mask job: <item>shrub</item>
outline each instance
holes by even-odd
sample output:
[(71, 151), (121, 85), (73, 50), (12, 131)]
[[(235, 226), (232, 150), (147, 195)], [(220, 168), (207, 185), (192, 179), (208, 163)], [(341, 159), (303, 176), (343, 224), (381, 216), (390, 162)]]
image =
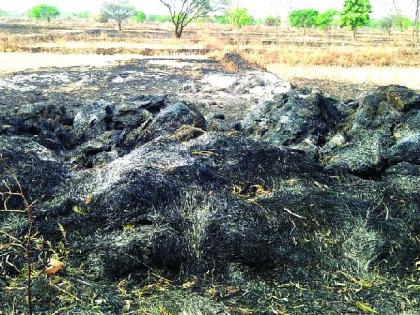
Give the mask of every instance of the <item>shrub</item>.
[(142, 11), (136, 11), (133, 17), (134, 20), (139, 23), (144, 23), (146, 19), (146, 14)]
[(273, 26), (278, 27), (281, 25), (281, 21), (280, 17), (274, 16), (269, 16), (265, 18), (265, 25), (269, 26)]

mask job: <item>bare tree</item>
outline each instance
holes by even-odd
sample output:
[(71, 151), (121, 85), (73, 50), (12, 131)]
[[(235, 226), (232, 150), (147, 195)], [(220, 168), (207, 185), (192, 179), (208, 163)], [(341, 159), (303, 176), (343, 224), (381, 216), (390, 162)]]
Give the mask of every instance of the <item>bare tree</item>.
[(105, 2), (102, 6), (101, 10), (101, 14), (102, 14), (110, 19), (117, 21), (119, 31), (122, 31), (122, 23), (129, 18), (135, 14), (135, 8), (128, 1), (124, 0), (118, 0), (116, 1)]
[(228, 0), (159, 0), (165, 6), (166, 6), (170, 13), (171, 19), (175, 27), (175, 34), (176, 38), (181, 38), (184, 28), (194, 20), (200, 18), (207, 16), (209, 13), (218, 11), (224, 9), (229, 2)]
[(274, 13), (276, 17), (280, 18), (282, 20), (286, 21), (288, 20), (288, 16), (291, 10), (292, 6), (292, 0), (271, 0), (270, 3)]

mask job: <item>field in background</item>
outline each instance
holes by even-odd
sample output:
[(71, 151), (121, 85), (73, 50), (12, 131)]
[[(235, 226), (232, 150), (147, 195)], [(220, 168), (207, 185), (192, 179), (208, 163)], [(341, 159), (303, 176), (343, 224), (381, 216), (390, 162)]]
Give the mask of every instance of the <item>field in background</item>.
[[(25, 53), (90, 54), (114, 56), (108, 59), (126, 59), (128, 55), (139, 56), (177, 55), (208, 56), (221, 60), (226, 53), (238, 52), (245, 60), (274, 72), (288, 79), (295, 76), (301, 76), (317, 79), (343, 80), (358, 83), (368, 82), (375, 84), (401, 84), (420, 89), (420, 70), (420, 53), (411, 47), (411, 32), (387, 34), (381, 31), (361, 30), (355, 41), (350, 31), (341, 29), (328, 31), (313, 30), (279, 29), (263, 26), (249, 26), (238, 32), (230, 30), (228, 26), (218, 25), (193, 25), (186, 29), (183, 40), (173, 39), (172, 24), (127, 24), (123, 33), (117, 32), (112, 24), (101, 24), (92, 22), (55, 21), (50, 23), (0, 19), (0, 52)], [(92, 59), (91, 55), (84, 60)]]

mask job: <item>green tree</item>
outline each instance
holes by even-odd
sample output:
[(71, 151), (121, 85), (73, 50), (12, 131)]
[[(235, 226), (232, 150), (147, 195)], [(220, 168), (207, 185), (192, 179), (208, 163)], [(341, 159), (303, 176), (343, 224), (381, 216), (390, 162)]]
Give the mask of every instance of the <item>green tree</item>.
[(140, 23), (144, 23), (144, 22), (146, 19), (146, 14), (142, 11), (136, 11), (136, 12), (133, 17), (135, 21)]
[(118, 25), (118, 29), (121, 33), (122, 29), (122, 23), (126, 20), (131, 17), (135, 14), (135, 8), (128, 1), (124, 0), (118, 0), (116, 1), (105, 2), (102, 6), (101, 11), (102, 15), (107, 17), (112, 20), (116, 21)]
[(345, 0), (343, 10), (341, 14), (341, 26), (350, 28), (353, 32), (353, 37), (356, 38), (356, 32), (359, 27), (365, 26), (369, 23), (370, 17), (370, 13), (372, 12), (372, 8), (371, 4), (369, 0)]
[(265, 19), (265, 25), (268, 26), (272, 26), (279, 27), (281, 24), (281, 18), (277, 16), (267, 16)]
[(40, 20), (46, 20), (50, 22), (52, 18), (59, 17), (60, 13), (57, 7), (52, 5), (42, 4), (40, 4), (35, 6), (29, 10), (28, 15), (31, 18), (39, 19)]
[(338, 11), (333, 9), (329, 9), (319, 14), (316, 19), (316, 26), (323, 30), (329, 29), (333, 26), (335, 19), (339, 16), (339, 12)]
[(175, 34), (176, 38), (181, 38), (184, 29), (188, 25), (194, 20), (208, 16), (210, 13), (218, 11), (224, 9), (229, 2), (228, 0), (159, 0), (168, 10), (170, 14), (171, 20), (175, 27)]
[(247, 25), (253, 24), (252, 23), (253, 19), (246, 8), (237, 8), (231, 10), (228, 15), (230, 23), (234, 29), (239, 29)]
[(299, 10), (294, 10), (290, 12), (289, 16), (289, 20), (290, 24), (292, 27), (305, 28), (305, 29), (316, 26), (317, 24), (317, 18), (319, 14), (320, 13), (316, 10), (312, 9), (303, 9)]

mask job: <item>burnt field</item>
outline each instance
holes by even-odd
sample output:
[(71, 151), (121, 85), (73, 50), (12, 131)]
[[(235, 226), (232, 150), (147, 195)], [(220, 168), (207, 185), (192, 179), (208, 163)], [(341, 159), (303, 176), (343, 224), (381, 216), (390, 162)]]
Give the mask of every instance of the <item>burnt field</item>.
[[(302, 80), (293, 85), (243, 60), (237, 55), (225, 55), (221, 62), (206, 58), (142, 58), (105, 66), (57, 68), (3, 74), (0, 79), (0, 188), (2, 205), (0, 215), (0, 287), (2, 306), (0, 313), (25, 312), (29, 249), (34, 313), (40, 314), (303, 314), (348, 313), (413, 314), (418, 312), (420, 145), (420, 95), (416, 91), (400, 86), (381, 87)], [(28, 234), (27, 209), (32, 211), (32, 231)]]

